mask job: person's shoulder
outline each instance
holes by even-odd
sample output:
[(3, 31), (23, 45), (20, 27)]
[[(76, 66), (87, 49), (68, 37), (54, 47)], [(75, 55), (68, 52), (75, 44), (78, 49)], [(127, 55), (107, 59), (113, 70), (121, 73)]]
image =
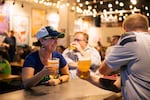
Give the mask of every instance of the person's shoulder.
[(120, 38), (123, 39), (130, 37), (135, 36), (135, 33), (133, 32), (127, 32), (123, 34), (122, 34)]
[(136, 34), (133, 32), (128, 32), (124, 34), (123, 34), (120, 39), (119, 44), (120, 45), (122, 46), (126, 44), (136, 42), (137, 41), (136, 38)]
[(31, 52), (26, 56), (26, 58), (35, 57), (39, 56), (38, 55), (38, 49), (37, 51)]
[(92, 51), (98, 51), (95, 47), (91, 46), (87, 46), (87, 49), (90, 49)]
[(30, 55), (38, 55), (38, 51), (39, 53), (38, 49), (37, 51), (34, 51), (29, 54)]

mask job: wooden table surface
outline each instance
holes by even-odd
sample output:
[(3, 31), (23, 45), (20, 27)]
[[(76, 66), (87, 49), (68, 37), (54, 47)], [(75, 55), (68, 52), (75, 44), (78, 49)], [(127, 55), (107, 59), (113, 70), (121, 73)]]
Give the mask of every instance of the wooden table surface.
[(28, 90), (23, 90), (25, 89), (15, 91), (13, 92), (5, 93), (0, 95), (0, 100), (103, 100), (110, 97), (116, 93), (99, 88), (95, 86), (84, 80), (78, 79), (73, 79), (68, 82), (55, 86), (47, 86), (43, 85), (34, 87)]
[(22, 67), (23, 63), (19, 62), (11, 62), (11, 64), (10, 62), (11, 66), (13, 66)]
[(18, 75), (6, 74), (0, 74), (0, 81), (6, 80), (19, 79), (22, 77)]

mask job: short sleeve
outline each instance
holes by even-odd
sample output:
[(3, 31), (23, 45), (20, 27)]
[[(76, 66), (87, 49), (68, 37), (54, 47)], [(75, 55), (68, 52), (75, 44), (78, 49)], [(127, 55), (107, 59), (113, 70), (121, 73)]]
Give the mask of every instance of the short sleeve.
[(125, 36), (123, 36), (113, 48), (111, 52), (112, 53), (110, 53), (107, 55), (105, 60), (107, 65), (113, 70), (117, 70), (118, 69), (122, 66), (125, 65), (131, 61), (131, 60), (136, 59), (136, 50), (135, 50), (137, 46), (136, 41), (136, 36), (133, 34), (125, 34)]

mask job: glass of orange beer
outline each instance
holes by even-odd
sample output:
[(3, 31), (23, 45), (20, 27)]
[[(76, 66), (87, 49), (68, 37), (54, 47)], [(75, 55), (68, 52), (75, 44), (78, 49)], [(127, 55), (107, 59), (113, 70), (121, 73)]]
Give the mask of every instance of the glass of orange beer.
[(79, 77), (83, 79), (87, 79), (89, 75), (89, 71), (91, 63), (91, 60), (89, 56), (89, 58), (83, 57), (84, 58), (79, 58), (78, 64), (79, 76)]
[(58, 77), (58, 73), (59, 63), (59, 58), (51, 58), (53, 59), (48, 59), (48, 64), (47, 65), (49, 70), (53, 71), (53, 74), (50, 75), (51, 78), (57, 78)]
[(77, 49), (72, 45), (71, 46), (70, 44), (69, 49), (73, 51), (73, 50)]

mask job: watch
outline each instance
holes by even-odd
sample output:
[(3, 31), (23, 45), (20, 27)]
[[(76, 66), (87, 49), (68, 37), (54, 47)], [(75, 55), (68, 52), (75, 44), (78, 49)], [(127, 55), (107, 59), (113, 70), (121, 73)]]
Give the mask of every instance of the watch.
[(59, 80), (61, 85), (63, 82), (63, 81), (60, 77)]

